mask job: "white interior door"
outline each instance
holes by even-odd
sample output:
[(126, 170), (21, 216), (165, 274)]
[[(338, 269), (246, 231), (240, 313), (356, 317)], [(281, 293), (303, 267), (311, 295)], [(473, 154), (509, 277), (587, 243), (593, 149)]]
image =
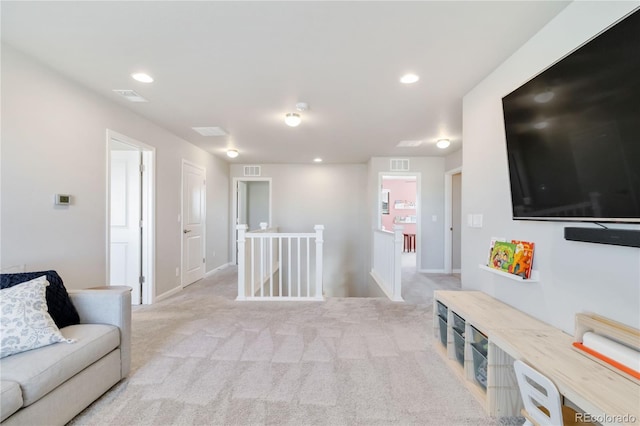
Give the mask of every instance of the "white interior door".
[(461, 193), (462, 173), (452, 175), (452, 217), (451, 221), (452, 243), (452, 271), (458, 274), (461, 270), (461, 229), (462, 225), (461, 204)]
[(204, 277), (205, 267), (204, 245), (205, 209), (206, 201), (205, 197), (206, 171), (203, 169), (185, 162), (183, 166), (183, 173), (182, 180), (183, 184), (182, 229), (182, 285), (186, 286)]
[[(110, 151), (111, 158), (110, 195), (110, 285), (126, 285), (132, 288), (132, 303), (139, 304), (141, 292), (141, 257), (142, 253), (141, 234), (141, 155), (140, 151), (133, 149), (129, 146), (128, 150), (114, 150)], [(122, 144), (124, 149), (126, 149), (126, 145)]]

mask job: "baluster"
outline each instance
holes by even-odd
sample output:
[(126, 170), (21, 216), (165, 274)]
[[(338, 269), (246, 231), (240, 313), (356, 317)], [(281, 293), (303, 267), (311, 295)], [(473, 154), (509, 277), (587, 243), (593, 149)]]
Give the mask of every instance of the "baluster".
[(279, 297), (282, 297), (282, 278), (283, 274), (282, 267), (282, 238), (278, 236), (278, 263), (279, 285)]
[(316, 232), (316, 284), (315, 296), (318, 300), (322, 298), (323, 278), (323, 235), (324, 225), (315, 225), (314, 229)]
[(273, 294), (273, 237), (269, 237), (269, 268), (268, 266), (269, 272), (270, 288), (270, 292), (269, 296), (271, 297), (275, 296)]
[(255, 238), (251, 237), (253, 238), (250, 238), (251, 242), (251, 261), (249, 271), (250, 269), (251, 279), (251, 298), (255, 297), (255, 245), (254, 240), (255, 242)]
[(260, 237), (260, 274), (259, 279), (260, 293), (260, 297), (264, 297), (264, 286), (265, 268), (264, 264), (265, 259), (264, 246), (264, 238)]
[(301, 248), (300, 237), (297, 237), (297, 297), (301, 297), (301, 251), (300, 253)]
[(292, 237), (288, 237), (288, 296), (290, 297), (292, 296), (291, 291), (292, 278), (291, 275), (291, 245)]
[(306, 269), (307, 273), (306, 282), (306, 297), (310, 297), (310, 237), (306, 237), (306, 244), (307, 262)]

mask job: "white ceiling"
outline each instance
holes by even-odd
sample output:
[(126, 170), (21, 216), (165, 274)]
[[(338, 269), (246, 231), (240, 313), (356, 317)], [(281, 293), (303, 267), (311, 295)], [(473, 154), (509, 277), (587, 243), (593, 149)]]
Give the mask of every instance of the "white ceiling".
[[(569, 3), (564, 1), (462, 2), (161, 2), (17, 2), (1, 1), (3, 41), (49, 65), (66, 76), (149, 119), (182, 138), (222, 157), (229, 146), (239, 149), (241, 155), (231, 162), (282, 163), (309, 163), (317, 155), (330, 163), (361, 163), (373, 156), (421, 156), (446, 155), (462, 147), (462, 97)], [(282, 120), (300, 100), (311, 105), (298, 128), (288, 128)], [(219, 125), (231, 134), (227, 137), (202, 137), (190, 128)], [(111, 89), (132, 89), (148, 99), (150, 103), (131, 103), (113, 93)], [(132, 80), (129, 74), (143, 69), (155, 78), (155, 83), (145, 84)], [(398, 82), (399, 77), (410, 70), (420, 76), (420, 82), (407, 86)], [(395, 148), (402, 140), (425, 140), (419, 148)], [(452, 144), (446, 151), (435, 148), (438, 138), (451, 138)]]

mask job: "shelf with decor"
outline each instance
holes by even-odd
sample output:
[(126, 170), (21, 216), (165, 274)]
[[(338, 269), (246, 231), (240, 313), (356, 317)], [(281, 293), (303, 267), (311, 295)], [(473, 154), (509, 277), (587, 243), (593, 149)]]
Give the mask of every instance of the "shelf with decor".
[(491, 272), (497, 275), (502, 276), (509, 279), (522, 282), (540, 282), (539, 271), (537, 270), (532, 270), (530, 278), (526, 279), (518, 275), (506, 272), (487, 266), (488, 265), (479, 264), (478, 267), (483, 270)]
[(411, 215), (409, 216), (396, 216), (394, 219), (394, 223), (399, 224), (413, 224), (417, 223), (416, 217), (415, 215)]
[(394, 203), (394, 209), (397, 210), (415, 210), (416, 208), (415, 202), (411, 201), (401, 200), (396, 200)]

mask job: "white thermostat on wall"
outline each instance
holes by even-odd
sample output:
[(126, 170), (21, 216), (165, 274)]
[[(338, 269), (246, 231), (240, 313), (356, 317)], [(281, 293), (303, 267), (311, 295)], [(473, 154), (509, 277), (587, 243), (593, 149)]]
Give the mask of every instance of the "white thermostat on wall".
[(71, 196), (66, 194), (55, 194), (55, 205), (70, 205), (71, 203)]

